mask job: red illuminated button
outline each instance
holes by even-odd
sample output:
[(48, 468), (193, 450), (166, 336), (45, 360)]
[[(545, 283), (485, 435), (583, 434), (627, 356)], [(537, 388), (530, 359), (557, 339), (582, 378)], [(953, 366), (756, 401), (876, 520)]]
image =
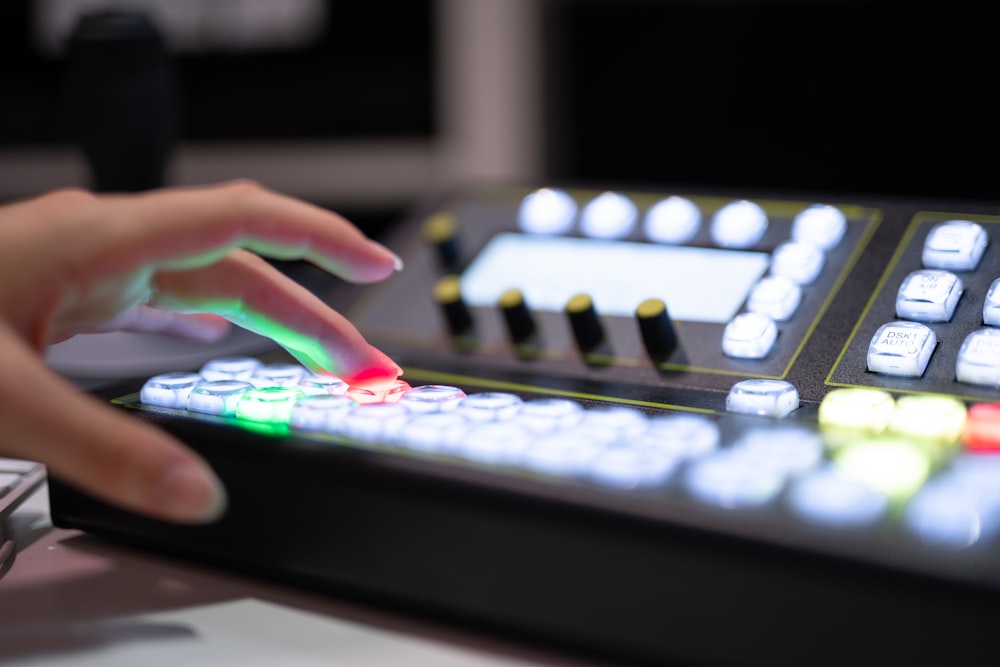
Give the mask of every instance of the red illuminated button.
[(963, 441), (966, 449), (976, 452), (1000, 453), (1000, 402), (990, 404), (977, 404), (970, 407), (963, 435)]
[(394, 403), (399, 401), (405, 393), (411, 389), (410, 384), (398, 378), (394, 382), (379, 386), (373, 386), (364, 388), (360, 387), (352, 387), (346, 392), (346, 396), (352, 399), (360, 405), (379, 403)]

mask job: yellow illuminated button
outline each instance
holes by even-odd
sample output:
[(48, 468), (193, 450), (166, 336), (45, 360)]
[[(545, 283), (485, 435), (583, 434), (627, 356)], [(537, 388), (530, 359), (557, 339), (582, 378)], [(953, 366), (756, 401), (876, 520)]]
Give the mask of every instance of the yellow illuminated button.
[(903, 502), (913, 495), (929, 477), (932, 467), (930, 455), (919, 446), (908, 440), (890, 437), (877, 437), (857, 442), (838, 450), (834, 458), (836, 468), (849, 477), (861, 481), (882, 492), (894, 502)]
[(832, 391), (826, 395), (820, 404), (818, 418), (821, 427), (831, 429), (843, 429), (877, 433), (883, 431), (888, 425), (893, 415), (895, 402), (891, 394), (882, 390), (866, 388), (843, 388)]
[(946, 444), (956, 442), (962, 433), (966, 420), (967, 411), (964, 403), (954, 397), (941, 395), (915, 395), (899, 397), (887, 429), (892, 433), (926, 440), (931, 440)]

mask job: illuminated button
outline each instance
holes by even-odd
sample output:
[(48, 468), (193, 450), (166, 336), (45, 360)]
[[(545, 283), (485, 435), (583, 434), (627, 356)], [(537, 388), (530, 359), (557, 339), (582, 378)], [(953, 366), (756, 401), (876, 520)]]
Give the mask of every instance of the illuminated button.
[(626, 196), (613, 192), (605, 192), (591, 200), (583, 209), (580, 223), (581, 231), (585, 236), (604, 239), (618, 239), (627, 236), (634, 228), (638, 218), (638, 214), (635, 204)]
[(895, 401), (891, 394), (883, 390), (868, 388), (841, 388), (829, 392), (820, 403), (818, 414), (818, 420), (821, 427), (835, 430), (842, 429), (872, 433), (884, 432), (891, 419), (895, 408)]
[(320, 394), (302, 397), (293, 404), (288, 423), (294, 428), (309, 431), (336, 431), (351, 409), (357, 406), (356, 402), (344, 395)]
[(956, 377), (958, 381), (995, 387), (1000, 386), (1000, 329), (989, 328), (974, 331), (965, 338), (960, 348), (956, 362)]
[(1000, 500), (996, 493), (984, 494), (981, 488), (967, 486), (955, 476), (945, 474), (939, 477), (921, 489), (906, 506), (903, 517), (908, 530), (923, 542), (951, 548), (964, 548), (995, 535), (1000, 527)]
[(937, 343), (937, 337), (933, 330), (920, 323), (904, 321), (895, 321), (883, 325), (877, 330), (870, 343), (867, 355), (867, 369), (872, 372), (905, 377), (920, 377), (924, 372)]
[(887, 495), (894, 502), (906, 500), (920, 488), (929, 476), (931, 469), (931, 462), (928, 454), (921, 447), (906, 439), (883, 436), (859, 441), (845, 446), (835, 452), (834, 459), (837, 469), (844, 474), (868, 484)]
[(577, 206), (573, 198), (567, 193), (561, 190), (550, 188), (544, 188), (531, 193), (522, 201), (518, 217), (520, 228), (525, 232), (533, 234), (555, 235), (568, 233), (572, 229), (577, 211)]
[(655, 361), (665, 359), (677, 348), (677, 337), (665, 304), (661, 299), (646, 299), (638, 306), (635, 313), (637, 322), (644, 345), (648, 355)]
[(238, 403), (244, 393), (254, 387), (249, 382), (234, 380), (202, 381), (194, 387), (188, 397), (187, 409), (194, 412), (224, 416), (229, 416), (235, 414)]
[(576, 475), (586, 472), (591, 464), (604, 449), (606, 444), (593, 438), (589, 434), (578, 429), (566, 432), (540, 435), (523, 453), (520, 464), (533, 471), (558, 476)]
[(990, 404), (977, 404), (970, 407), (962, 436), (963, 444), (968, 451), (979, 452), (1000, 453), (1000, 402)]
[(828, 251), (836, 247), (841, 241), (845, 233), (847, 225), (846, 217), (842, 211), (834, 206), (822, 204), (815, 204), (805, 209), (796, 215), (792, 222), (791, 236), (793, 240), (809, 243), (824, 251)]
[(470, 394), (459, 402), (455, 409), (473, 422), (492, 421), (501, 421), (509, 419), (516, 415), (524, 401), (519, 395), (503, 392), (486, 392)]
[(440, 212), (431, 216), (425, 221), (421, 231), (424, 239), (436, 249), (440, 266), (452, 271), (457, 265), (460, 257), (457, 229), (457, 220), (454, 214), (447, 212)]
[(414, 412), (435, 412), (449, 410), (455, 408), (466, 395), (464, 391), (459, 388), (445, 385), (424, 385), (410, 389), (400, 398), (399, 403), (406, 406)]
[(723, 248), (742, 249), (749, 248), (757, 244), (763, 236), (768, 226), (768, 218), (762, 207), (755, 203), (745, 200), (740, 200), (728, 204), (719, 209), (713, 217), (710, 230), (712, 238), (716, 244)]
[(990, 326), (1000, 327), (1000, 277), (992, 282), (984, 301), (983, 310), (983, 323)]
[(671, 414), (651, 418), (646, 433), (641, 439), (643, 446), (652, 446), (683, 459), (700, 458), (717, 450), (721, 437), (719, 427), (716, 421), (702, 415), (684, 414)]
[(329, 375), (318, 375), (310, 373), (306, 373), (299, 381), (299, 387), (308, 393), (317, 393), (337, 395), (343, 395), (348, 391), (349, 387), (345, 381), (335, 376)]
[(784, 417), (799, 407), (799, 395), (797, 390), (792, 384), (785, 381), (766, 379), (750, 379), (736, 383), (729, 391), (726, 401), (726, 410), (730, 412), (773, 417)]
[(202, 366), (200, 373), (203, 378), (208, 381), (232, 380), (249, 381), (253, 373), (263, 364), (257, 359), (252, 357), (238, 356), (230, 356), (213, 359), (207, 362)]
[(297, 364), (275, 363), (262, 365), (255, 370), (249, 380), (257, 388), (269, 387), (293, 387), (297, 385), (307, 372), (303, 366)]
[(366, 405), (376, 403), (395, 403), (401, 400), (404, 395), (411, 390), (411, 386), (400, 378), (395, 381), (382, 386), (360, 387), (352, 387), (344, 394), (361, 405)]
[(771, 275), (761, 279), (753, 289), (748, 299), (747, 307), (750, 312), (758, 313), (766, 316), (777, 322), (787, 321), (795, 313), (801, 302), (802, 288), (788, 277), (781, 275)]
[(765, 357), (772, 349), (777, 337), (777, 328), (773, 320), (765, 315), (757, 313), (744, 313), (737, 316), (727, 324), (723, 332), (722, 349), (725, 355), (736, 358), (759, 359)]
[(781, 244), (772, 254), (771, 273), (775, 275), (785, 276), (799, 285), (807, 285), (813, 282), (819, 275), (824, 265), (825, 260), (823, 252), (818, 248), (808, 243), (794, 241)]
[(578, 294), (569, 299), (565, 307), (565, 311), (568, 317), (571, 328), (578, 347), (584, 353), (592, 352), (605, 338), (604, 329), (590, 296), (585, 294)]
[(172, 372), (151, 377), (145, 382), (140, 391), (140, 400), (143, 404), (164, 407), (186, 409), (189, 395), (195, 386), (203, 380), (201, 374), (188, 372)]
[(532, 431), (541, 433), (570, 428), (578, 424), (584, 415), (584, 409), (580, 404), (566, 399), (550, 398), (526, 400), (521, 406), (514, 418), (516, 422)]
[(590, 464), (588, 471), (591, 477), (604, 484), (621, 488), (633, 488), (660, 484), (670, 477), (679, 465), (680, 459), (661, 450), (620, 444), (601, 451)]
[(448, 452), (455, 449), (457, 445), (470, 426), (470, 421), (461, 415), (451, 412), (431, 412), (413, 415), (404, 427), (397, 432), (393, 441), (405, 447), (431, 453)]
[(956, 443), (963, 431), (967, 416), (967, 410), (963, 402), (951, 396), (939, 395), (910, 395), (901, 397), (897, 400), (887, 431), (900, 435), (946, 444)]
[(974, 222), (966, 220), (952, 220), (936, 224), (931, 230), (925, 240), (922, 253), (922, 262), (925, 267), (963, 271), (972, 270), (977, 267), (988, 243), (988, 237), (982, 226)]
[(457, 336), (464, 334), (472, 327), (473, 321), (472, 315), (462, 296), (460, 278), (456, 275), (449, 275), (443, 277), (436, 282), (433, 291), (433, 296), (444, 315), (447, 328), (452, 335)]
[(885, 517), (889, 507), (888, 497), (882, 492), (865, 483), (829, 468), (823, 468), (796, 480), (789, 489), (788, 499), (791, 507), (796, 514), (807, 520), (830, 526), (849, 527), (869, 525)]
[(294, 388), (286, 387), (264, 387), (249, 390), (243, 394), (237, 405), (236, 414), (238, 418), (259, 422), (279, 424), (286, 424), (290, 421), (291, 412), (296, 401), (306, 395)]
[(725, 450), (714, 455), (697, 460), (688, 469), (683, 480), (689, 493), (704, 503), (723, 508), (734, 509), (757, 507), (766, 504), (778, 496), (784, 484), (785, 476), (777, 470), (765, 467), (755, 467), (746, 459)]
[(733, 444), (731, 451), (732, 455), (745, 458), (750, 466), (770, 468), (786, 476), (799, 475), (817, 468), (823, 460), (824, 444), (818, 433), (809, 429), (801, 427), (788, 426), (777, 428), (754, 428), (743, 433)]
[(587, 410), (576, 428), (597, 440), (608, 441), (633, 438), (646, 431), (649, 425), (649, 419), (642, 411), (636, 408), (625, 406), (601, 406)]
[(507, 422), (487, 422), (473, 425), (456, 445), (456, 454), (467, 459), (492, 464), (511, 465), (520, 462), (524, 454), (533, 444), (533, 434), (527, 429), (515, 423)]
[(407, 408), (398, 404), (382, 403), (359, 405), (351, 409), (336, 426), (336, 431), (346, 436), (359, 440), (369, 442), (382, 442), (394, 440), (407, 423), (411, 413)]
[(926, 269), (910, 273), (903, 281), (897, 293), (896, 302), (896, 313), (898, 317), (910, 320), (925, 322), (945, 322), (951, 319), (963, 290), (963, 283), (956, 275), (948, 271), (933, 269)]
[(522, 291), (518, 289), (511, 289), (504, 292), (498, 300), (498, 305), (504, 318), (511, 341), (516, 344), (520, 344), (529, 340), (536, 330), (536, 325), (533, 317), (526, 304)]
[(650, 208), (646, 214), (644, 225), (645, 234), (649, 240), (660, 243), (673, 244), (684, 244), (691, 240), (698, 231), (702, 218), (700, 210), (697, 205), (687, 198), (676, 196), (672, 196), (658, 202)]

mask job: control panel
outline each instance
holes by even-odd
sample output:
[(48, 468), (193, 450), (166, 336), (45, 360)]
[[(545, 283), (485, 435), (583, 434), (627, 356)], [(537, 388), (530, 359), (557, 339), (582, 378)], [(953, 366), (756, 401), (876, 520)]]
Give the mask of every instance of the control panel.
[(56, 522), (192, 557), (620, 664), (831, 665), (849, 662), (990, 664), (972, 637), (989, 634), (1000, 620), (1000, 209), (983, 202), (930, 202), (760, 194), (559, 187), (484, 187), (445, 194), (399, 225), (388, 242), (404, 259), (405, 270), (377, 286), (325, 286), (321, 294), (406, 369), (397, 383), (374, 390), (348, 386), (336, 377), (313, 375), (278, 351), (259, 357), (226, 357), (142, 379), (108, 396), (115, 405), (184, 439), (214, 465), (229, 489), (231, 508), (216, 525), (172, 526), (115, 510), (53, 479), (49, 489)]

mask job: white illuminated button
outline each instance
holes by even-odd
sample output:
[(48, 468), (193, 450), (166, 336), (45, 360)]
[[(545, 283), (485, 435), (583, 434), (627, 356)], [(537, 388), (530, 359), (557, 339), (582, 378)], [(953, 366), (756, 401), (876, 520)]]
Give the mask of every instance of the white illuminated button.
[(956, 363), (956, 377), (958, 381), (973, 384), (1000, 387), (1000, 329), (984, 328), (972, 332), (965, 339), (959, 351)]
[(755, 467), (746, 458), (735, 455), (730, 451), (724, 450), (714, 455), (698, 460), (688, 469), (684, 479), (687, 490), (698, 499), (710, 505), (732, 509), (756, 507), (766, 504), (778, 496), (783, 486), (785, 477), (780, 471), (766, 467)]
[(552, 475), (563, 476), (583, 473), (589, 468), (592, 462), (605, 448), (605, 444), (576, 429), (568, 432), (540, 435), (523, 453), (520, 463), (525, 467), (534, 471)]
[(523, 456), (533, 445), (534, 434), (524, 427), (512, 422), (487, 422), (472, 425), (464, 435), (456, 444), (456, 453), (463, 458), (491, 464), (513, 465), (521, 462)]
[(388, 441), (394, 439), (398, 433), (406, 424), (411, 412), (405, 407), (398, 404), (380, 403), (365, 405), (359, 405), (350, 409), (346, 415), (335, 426), (336, 431), (352, 438), (365, 441)]
[(519, 225), (523, 231), (532, 234), (555, 235), (568, 233), (572, 229), (577, 211), (577, 206), (573, 198), (567, 193), (561, 190), (550, 188), (542, 188), (528, 195), (522, 202), (519, 212)]
[(589, 436), (607, 442), (615, 440), (632, 438), (644, 432), (648, 428), (649, 418), (639, 409), (625, 406), (602, 406), (585, 411), (583, 418), (577, 426), (577, 431), (585, 433)]
[(984, 301), (983, 312), (983, 320), (985, 325), (1000, 327), (1000, 277), (991, 284)]
[(676, 196), (671, 196), (653, 205), (646, 213), (644, 224), (644, 230), (648, 239), (657, 243), (676, 244), (684, 244), (691, 240), (699, 230), (702, 218), (701, 212), (697, 205), (687, 198)]
[(822, 204), (815, 204), (798, 213), (793, 220), (791, 235), (793, 240), (810, 243), (824, 251), (829, 251), (840, 243), (845, 233), (847, 225), (846, 217), (842, 211), (834, 206)]
[(781, 275), (771, 275), (761, 279), (753, 289), (748, 299), (747, 307), (750, 312), (758, 313), (766, 316), (777, 322), (787, 321), (794, 314), (801, 302), (802, 288), (788, 277)]
[(742, 249), (749, 248), (757, 244), (763, 236), (768, 226), (768, 219), (765, 211), (756, 203), (746, 200), (741, 200), (727, 204), (719, 209), (713, 217), (710, 230), (714, 242), (721, 247), (725, 248)]
[(404, 427), (396, 433), (395, 442), (405, 447), (427, 452), (440, 452), (444, 453), (453, 451), (470, 426), (470, 422), (464, 417), (453, 412), (428, 412), (413, 416)]
[(231, 380), (248, 381), (256, 369), (263, 364), (256, 358), (240, 356), (230, 356), (217, 358), (209, 361), (204, 364), (199, 372), (206, 381)]
[(818, 432), (802, 427), (788, 426), (783, 428), (751, 429), (742, 434), (732, 447), (732, 455), (746, 458), (750, 465), (757, 467), (767, 467), (786, 476), (795, 476), (814, 470), (823, 462), (824, 443)]
[(951, 319), (963, 290), (963, 282), (952, 272), (936, 269), (925, 269), (912, 272), (904, 279), (897, 293), (896, 304), (896, 315), (905, 319), (924, 322), (945, 322)]
[(715, 421), (705, 416), (689, 414), (672, 414), (650, 418), (648, 430), (640, 440), (643, 446), (654, 447), (682, 459), (694, 459), (714, 452), (718, 447), (721, 437), (719, 426)]
[(974, 222), (966, 220), (952, 220), (937, 224), (932, 228), (924, 242), (922, 257), (923, 265), (928, 268), (936, 268), (963, 271), (976, 269), (988, 243), (988, 237), (982, 226)]
[(535, 432), (546, 432), (573, 427), (580, 422), (584, 415), (584, 409), (579, 403), (565, 399), (551, 398), (544, 398), (524, 401), (514, 419), (517, 423)]
[(415, 412), (429, 412), (450, 410), (456, 407), (466, 396), (465, 392), (456, 387), (441, 385), (422, 385), (409, 390), (400, 399), (399, 403), (406, 406)]
[(515, 394), (503, 392), (486, 392), (471, 394), (461, 400), (455, 409), (463, 415), (473, 421), (500, 421), (509, 419), (517, 413), (523, 403), (523, 399)]
[(308, 431), (336, 431), (351, 409), (357, 406), (356, 402), (344, 395), (324, 394), (317, 394), (303, 397), (297, 400), (292, 407), (289, 420), (290, 427)]
[(818, 248), (808, 243), (796, 241), (782, 243), (772, 254), (771, 273), (775, 275), (785, 276), (799, 285), (807, 285), (813, 282), (821, 272), (825, 262), (824, 253)]
[(796, 480), (789, 490), (788, 500), (795, 513), (809, 521), (836, 527), (854, 527), (872, 524), (886, 515), (889, 507), (889, 499), (885, 494), (871, 486), (831, 468), (823, 468)]
[(867, 355), (867, 366), (869, 371), (897, 376), (916, 377), (923, 375), (937, 342), (936, 334), (928, 327), (917, 322), (895, 321), (883, 325), (877, 330), (870, 343)]
[(318, 375), (310, 373), (305, 373), (299, 381), (299, 387), (308, 393), (343, 395), (348, 391), (349, 385), (343, 380), (337, 377), (330, 375)]
[(722, 349), (725, 355), (736, 358), (759, 359), (765, 357), (771, 350), (777, 337), (777, 328), (773, 320), (765, 315), (757, 313), (745, 313), (739, 315), (727, 324), (723, 332)]
[(140, 391), (140, 400), (143, 404), (164, 407), (186, 409), (189, 395), (195, 386), (203, 380), (201, 374), (189, 372), (172, 372), (151, 377), (145, 382)]
[(286, 363), (263, 364), (255, 370), (248, 380), (258, 388), (271, 387), (295, 387), (306, 374), (306, 370), (302, 365)]
[(935, 545), (956, 548), (964, 548), (995, 535), (1000, 524), (1000, 506), (995, 498), (982, 494), (976, 489), (967, 487), (947, 474), (923, 487), (907, 504), (904, 514), (904, 521), (909, 531), (922, 541)]
[(254, 386), (248, 382), (236, 380), (219, 380), (215, 381), (202, 381), (194, 387), (188, 397), (187, 409), (194, 412), (224, 416), (234, 415), (241, 396)]
[(784, 417), (799, 407), (799, 395), (794, 385), (785, 381), (768, 379), (750, 379), (736, 383), (729, 391), (726, 401), (726, 411), (736, 413), (775, 417)]
[(655, 485), (661, 483), (671, 476), (681, 462), (680, 458), (658, 449), (620, 444), (615, 446), (610, 446), (597, 455), (590, 465), (589, 472), (594, 479), (608, 485), (623, 488), (631, 488)]
[(621, 194), (613, 192), (605, 192), (590, 201), (584, 208), (581, 214), (580, 228), (582, 233), (586, 236), (603, 239), (618, 239), (627, 236), (634, 228), (638, 219), (638, 212), (634, 203), (627, 197)]

